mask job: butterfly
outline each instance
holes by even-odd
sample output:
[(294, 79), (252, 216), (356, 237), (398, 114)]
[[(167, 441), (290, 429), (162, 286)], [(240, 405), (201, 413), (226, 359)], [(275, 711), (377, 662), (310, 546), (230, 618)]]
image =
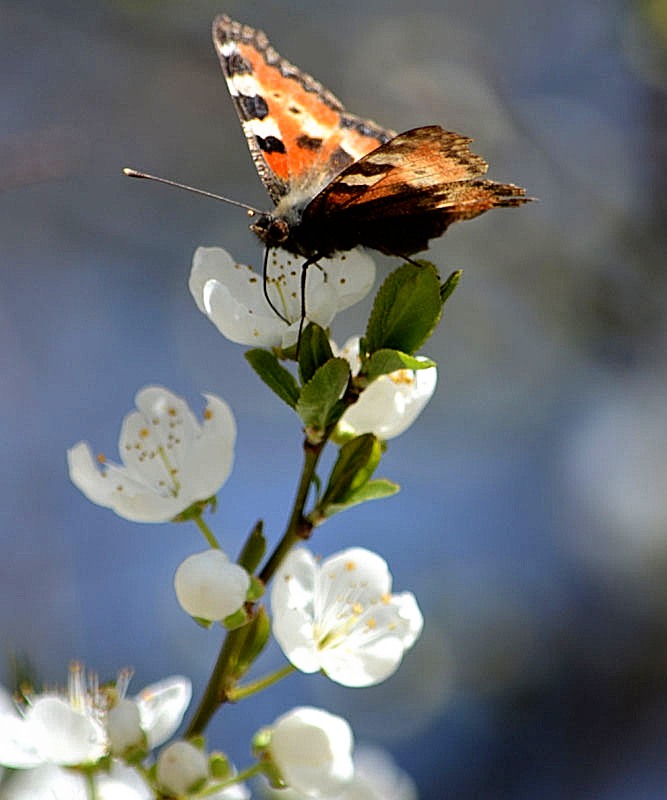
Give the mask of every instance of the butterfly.
[(348, 112), (339, 100), (319, 82), (277, 54), (264, 33), (221, 15), (213, 21), (213, 39), (226, 82), (244, 131), (255, 166), (274, 205), (273, 210), (260, 213), (250, 227), (268, 248), (281, 248), (306, 259), (304, 268), (320, 259), (361, 246), (404, 258), (427, 248), (430, 240), (443, 234), (452, 222), (473, 218), (496, 206), (518, 206), (528, 201), (523, 187), (481, 179), (488, 167), (484, 159), (469, 150), (471, 139), (433, 124), (397, 133)]

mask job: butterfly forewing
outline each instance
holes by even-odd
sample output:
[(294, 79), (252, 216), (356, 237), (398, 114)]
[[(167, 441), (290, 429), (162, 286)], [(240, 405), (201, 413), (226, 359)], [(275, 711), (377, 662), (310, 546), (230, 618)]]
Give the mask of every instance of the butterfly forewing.
[(390, 139), (394, 133), (346, 112), (338, 99), (310, 76), (279, 56), (262, 32), (221, 15), (213, 23), (213, 38), (227, 84), (243, 127), (251, 153), (261, 179), (275, 204), (291, 193), (312, 197), (344, 169), (364, 155)]

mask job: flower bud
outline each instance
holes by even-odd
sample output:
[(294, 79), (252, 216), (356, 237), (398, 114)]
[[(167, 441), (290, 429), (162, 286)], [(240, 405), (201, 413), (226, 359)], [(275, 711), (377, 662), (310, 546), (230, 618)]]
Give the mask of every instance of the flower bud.
[(210, 549), (186, 558), (177, 569), (174, 580), (177, 597), (184, 610), (191, 616), (211, 621), (223, 619), (239, 610), (243, 606), (250, 583), (250, 577), (244, 569), (230, 562), (226, 554), (217, 549)]
[(178, 796), (192, 792), (202, 786), (208, 777), (208, 761), (205, 754), (188, 742), (182, 741), (176, 741), (169, 745), (160, 752), (157, 762), (156, 776), (161, 787), (168, 792)]

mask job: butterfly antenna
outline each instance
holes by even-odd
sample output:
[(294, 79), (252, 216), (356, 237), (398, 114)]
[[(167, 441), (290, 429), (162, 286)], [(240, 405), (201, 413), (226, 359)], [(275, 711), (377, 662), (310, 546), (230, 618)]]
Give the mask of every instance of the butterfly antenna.
[(184, 190), (220, 201), (245, 209), (250, 217), (263, 212), (247, 204), (201, 189), (184, 184), (165, 178), (138, 171), (131, 168), (124, 168), (123, 171), (126, 176), (134, 178), (138, 178), (153, 181)]
[(263, 294), (269, 306), (279, 318), (289, 325), (289, 321), (285, 316), (275, 305), (268, 293), (268, 286), (269, 282), (268, 271), (268, 261), (270, 249), (266, 247), (264, 255), (262, 276), (263, 280)]

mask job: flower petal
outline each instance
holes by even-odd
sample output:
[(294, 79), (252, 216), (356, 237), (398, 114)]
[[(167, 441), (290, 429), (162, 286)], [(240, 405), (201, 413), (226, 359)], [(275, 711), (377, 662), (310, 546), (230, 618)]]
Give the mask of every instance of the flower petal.
[(94, 763), (106, 754), (107, 740), (103, 727), (87, 716), (76, 711), (65, 701), (57, 697), (41, 696), (28, 711), (25, 718), (37, 743), (42, 760), (65, 766), (73, 766)]
[(135, 699), (139, 708), (142, 727), (147, 736), (149, 747), (152, 748), (161, 744), (173, 735), (179, 726), (190, 701), (192, 693), (192, 685), (188, 678), (180, 676), (173, 676), (145, 687)]

